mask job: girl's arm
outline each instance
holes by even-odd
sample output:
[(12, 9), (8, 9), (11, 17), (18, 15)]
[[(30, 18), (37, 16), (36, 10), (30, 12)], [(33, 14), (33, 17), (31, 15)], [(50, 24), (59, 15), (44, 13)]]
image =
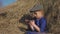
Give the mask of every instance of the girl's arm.
[(40, 32), (40, 28), (36, 25), (34, 21), (30, 21), (30, 23), (36, 30), (36, 31)]

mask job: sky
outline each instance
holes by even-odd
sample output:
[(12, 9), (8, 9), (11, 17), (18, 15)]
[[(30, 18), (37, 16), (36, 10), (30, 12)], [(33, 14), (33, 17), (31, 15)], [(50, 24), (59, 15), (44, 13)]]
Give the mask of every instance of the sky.
[(17, 0), (0, 0), (1, 3), (2, 1), (2, 5), (5, 6), (6, 6), (15, 2)]

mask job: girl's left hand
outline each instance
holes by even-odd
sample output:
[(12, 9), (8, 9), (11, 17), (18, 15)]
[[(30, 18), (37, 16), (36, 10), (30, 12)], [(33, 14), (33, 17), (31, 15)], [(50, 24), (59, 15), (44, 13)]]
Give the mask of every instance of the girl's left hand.
[(33, 20), (31, 21), (30, 22), (30, 23), (32, 26), (35, 25), (35, 21)]

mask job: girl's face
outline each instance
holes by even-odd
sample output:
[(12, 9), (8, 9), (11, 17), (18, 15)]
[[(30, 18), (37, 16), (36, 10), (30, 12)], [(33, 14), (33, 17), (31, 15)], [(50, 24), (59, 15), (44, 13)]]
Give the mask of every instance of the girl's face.
[(41, 18), (43, 15), (42, 11), (38, 11), (34, 13), (34, 16), (37, 18)]

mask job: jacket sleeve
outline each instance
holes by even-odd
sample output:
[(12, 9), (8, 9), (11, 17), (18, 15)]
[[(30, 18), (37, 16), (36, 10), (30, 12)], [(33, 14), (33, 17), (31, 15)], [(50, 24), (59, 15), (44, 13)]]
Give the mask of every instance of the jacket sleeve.
[(44, 32), (45, 29), (47, 24), (46, 23), (46, 19), (42, 19), (41, 22), (42, 22), (40, 26), (41, 26), (40, 29), (41, 32)]

